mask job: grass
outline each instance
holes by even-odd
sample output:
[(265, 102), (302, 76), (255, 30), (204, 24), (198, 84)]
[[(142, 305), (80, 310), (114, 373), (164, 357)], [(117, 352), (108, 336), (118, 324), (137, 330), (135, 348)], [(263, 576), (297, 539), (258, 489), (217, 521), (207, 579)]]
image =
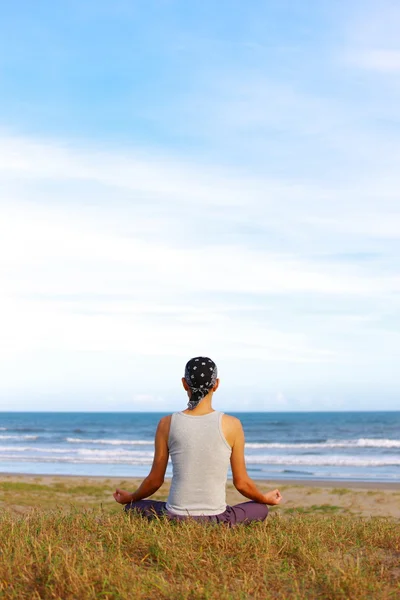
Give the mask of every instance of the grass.
[(219, 599), (332, 599), (399, 598), (400, 525), (398, 521), (381, 518), (362, 519), (345, 515), (293, 513), (283, 516), (276, 511), (264, 523), (230, 529), (224, 526), (203, 525), (191, 522), (175, 524), (163, 520), (148, 522), (138, 517), (129, 518), (120, 511), (112, 513), (99, 509), (83, 509), (78, 507), (66, 512), (59, 510), (37, 509), (21, 515), (4, 510), (0, 517), (0, 598), (17, 600), (136, 599)]
[[(302, 599), (397, 599), (400, 595), (400, 520), (384, 518), (365, 518), (351, 514), (341, 501), (350, 497), (343, 487), (332, 490), (336, 502), (322, 493), (319, 504), (305, 501), (308, 495), (301, 496), (296, 506), (293, 487), (287, 491), (289, 503), (273, 510), (265, 523), (232, 529), (191, 523), (174, 524), (162, 520), (149, 523), (139, 517), (129, 519), (114, 501), (111, 494), (116, 482), (88, 478), (16, 481), (10, 478), (0, 482), (0, 600), (80, 600), (171, 599), (175, 600)], [(227, 490), (229, 503), (241, 501), (229, 482)], [(167, 482), (154, 497), (165, 500), (169, 486)], [(130, 489), (132, 482), (121, 481), (118, 486)]]
[(340, 495), (341, 496), (346, 495), (351, 493), (351, 490), (350, 490), (346, 488), (334, 488), (330, 491), (334, 494)]
[(305, 508), (301, 507), (293, 508), (289, 508), (285, 509), (285, 513), (292, 514), (312, 514), (325, 513), (329, 514), (337, 512), (342, 510), (342, 507), (328, 504), (324, 504), (322, 505), (313, 505), (309, 507)]
[[(81, 507), (96, 507), (102, 504), (107, 510), (115, 512), (121, 510), (111, 496), (116, 484), (111, 483), (107, 485), (105, 481), (98, 482), (79, 478), (76, 482), (70, 482), (56, 481), (50, 484), (37, 482), (32, 483), (16, 481), (6, 481), (0, 482), (0, 500), (6, 509), (15, 510), (16, 506), (22, 511), (31, 507), (52, 508), (57, 507), (70, 511), (71, 505)], [(127, 481), (122, 481), (117, 483), (121, 487), (128, 487), (132, 485)], [(156, 497), (165, 496), (165, 491), (162, 487)]]

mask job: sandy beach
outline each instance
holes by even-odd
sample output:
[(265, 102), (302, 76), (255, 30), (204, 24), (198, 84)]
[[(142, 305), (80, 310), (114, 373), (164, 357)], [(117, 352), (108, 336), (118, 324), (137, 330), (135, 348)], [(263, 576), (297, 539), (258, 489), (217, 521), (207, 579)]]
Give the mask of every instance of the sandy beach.
[[(276, 488), (280, 488), (284, 499), (278, 510), (284, 513), (296, 512), (322, 514), (346, 513), (365, 517), (382, 516), (400, 519), (400, 483), (382, 483), (284, 480), (276, 481), (257, 481), (261, 490), (266, 491)], [(112, 493), (117, 486), (134, 491), (142, 479), (135, 478), (131, 479), (92, 477), (3, 474), (0, 477), (0, 507), (15, 512), (26, 512), (36, 507), (47, 508), (60, 507), (68, 509), (74, 506), (101, 507), (111, 511), (120, 509), (112, 497)], [(227, 483), (227, 504), (234, 504), (247, 500), (236, 491), (231, 481)], [(153, 498), (166, 500), (170, 483), (168, 479)]]

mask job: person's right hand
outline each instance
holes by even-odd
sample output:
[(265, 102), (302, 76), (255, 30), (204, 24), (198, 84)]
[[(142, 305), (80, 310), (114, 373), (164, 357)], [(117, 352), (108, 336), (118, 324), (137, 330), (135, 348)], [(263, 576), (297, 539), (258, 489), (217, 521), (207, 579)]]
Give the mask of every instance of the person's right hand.
[(277, 505), (281, 502), (282, 498), (282, 496), (278, 489), (276, 489), (270, 492), (269, 492), (264, 495), (265, 501), (266, 504), (271, 505)]
[(126, 504), (132, 501), (132, 495), (130, 492), (123, 490), (117, 488), (113, 495), (115, 500), (119, 503), (122, 504)]

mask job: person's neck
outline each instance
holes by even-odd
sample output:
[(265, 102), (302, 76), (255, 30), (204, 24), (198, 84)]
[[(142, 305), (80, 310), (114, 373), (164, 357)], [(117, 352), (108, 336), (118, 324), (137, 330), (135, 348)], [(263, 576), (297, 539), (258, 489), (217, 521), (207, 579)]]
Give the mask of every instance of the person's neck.
[(203, 415), (208, 414), (216, 410), (212, 407), (212, 398), (213, 394), (209, 393), (208, 395), (203, 398), (195, 408), (191, 410), (187, 409), (181, 412), (194, 416), (199, 416)]

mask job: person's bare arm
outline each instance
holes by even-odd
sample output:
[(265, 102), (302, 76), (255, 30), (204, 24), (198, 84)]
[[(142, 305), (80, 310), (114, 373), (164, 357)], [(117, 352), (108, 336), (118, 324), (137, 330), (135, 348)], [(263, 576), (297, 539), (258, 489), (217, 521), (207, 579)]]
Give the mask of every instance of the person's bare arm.
[(246, 468), (244, 451), (245, 447), (245, 438), (242, 426), (239, 420), (235, 419), (232, 451), (231, 458), (231, 464), (234, 486), (242, 495), (256, 502), (271, 505), (279, 504), (282, 498), (278, 489), (274, 490), (265, 494), (260, 491), (253, 480), (249, 476)]
[(170, 416), (161, 419), (158, 425), (155, 437), (155, 449), (153, 463), (150, 473), (143, 481), (137, 490), (132, 493), (118, 488), (113, 495), (116, 501), (122, 504), (138, 501), (146, 498), (152, 495), (160, 488), (164, 481), (165, 473), (169, 456), (168, 443), (168, 439), (170, 424)]

